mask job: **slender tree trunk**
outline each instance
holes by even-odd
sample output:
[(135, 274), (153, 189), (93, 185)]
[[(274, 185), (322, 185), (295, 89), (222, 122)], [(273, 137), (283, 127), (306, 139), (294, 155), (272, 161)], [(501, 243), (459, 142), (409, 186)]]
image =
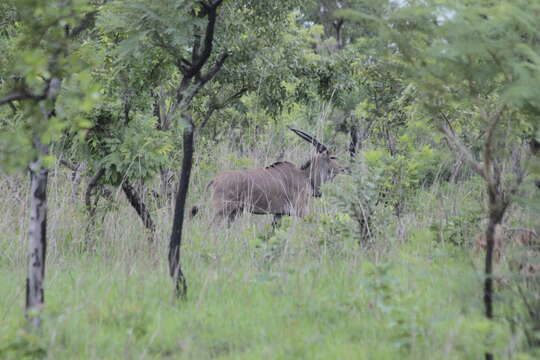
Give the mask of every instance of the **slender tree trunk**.
[(488, 225), (486, 229), (486, 245), (485, 268), (484, 295), (483, 299), (485, 307), (485, 314), (488, 319), (493, 319), (493, 283), (492, 279), (493, 269), (493, 255), (495, 240), (495, 227), (499, 224), (494, 218), (490, 218)]
[(350, 129), (350, 139), (349, 150), (350, 156), (351, 158), (355, 157), (356, 154), (359, 137), (358, 136), (358, 129), (356, 125), (352, 125)]
[[(483, 153), (483, 175), (486, 182), (486, 189), (488, 201), (488, 207), (489, 221), (486, 230), (486, 247), (484, 279), (484, 293), (483, 298), (485, 309), (485, 315), (488, 320), (493, 320), (493, 255), (495, 243), (496, 227), (501, 224), (506, 210), (509, 204), (509, 200), (505, 199), (505, 195), (501, 185), (501, 169), (494, 160), (495, 132), (498, 124), (501, 118), (499, 111), (498, 115), (494, 116), (486, 135)], [(488, 350), (485, 354), (485, 360), (493, 360), (494, 356)], [(519, 186), (521, 176), (518, 176), (516, 187)]]
[(122, 188), (128, 200), (137, 213), (141, 219), (144, 225), (149, 232), (149, 241), (153, 242), (155, 235), (155, 225), (153, 221), (146, 205), (135, 189), (127, 179), (122, 183)]
[(187, 295), (187, 283), (181, 268), (180, 255), (185, 207), (188, 191), (193, 158), (194, 146), (193, 142), (194, 128), (192, 121), (189, 118), (189, 124), (185, 129), (183, 135), (183, 159), (179, 185), (176, 198), (173, 225), (169, 247), (169, 266), (170, 274), (175, 283), (176, 295), (179, 298), (185, 298)]
[(90, 180), (85, 193), (85, 203), (88, 214), (88, 218), (86, 227), (85, 232), (85, 246), (87, 250), (92, 242), (92, 234), (95, 230), (96, 222), (95, 218), (97, 209), (97, 204), (99, 199), (96, 194), (96, 198), (94, 202), (92, 202), (92, 196), (97, 186), (98, 181), (105, 174), (105, 169), (101, 168), (94, 174)]
[[(486, 230), (486, 245), (485, 268), (484, 289), (484, 293), (483, 298), (486, 318), (492, 321), (493, 317), (493, 278), (492, 280), (493, 273), (493, 254), (495, 239), (494, 239), (496, 223), (490, 218), (488, 226)], [(494, 358), (492, 353), (488, 351), (485, 354), (485, 360), (493, 360)]]
[(40, 160), (33, 160), (30, 165), (31, 189), (30, 219), (29, 230), (29, 245), (28, 272), (26, 282), (26, 297), (25, 314), (30, 323), (36, 328), (41, 327), (41, 319), (39, 313), (44, 304), (44, 289), (45, 267), (47, 241), (46, 237), (47, 223), (47, 192), (48, 170), (44, 168)]
[[(501, 225), (507, 204), (499, 200), (502, 194), (496, 194), (490, 193), (492, 189), (488, 189), (489, 197), (489, 221), (486, 230), (486, 250), (485, 261), (483, 299), (486, 319), (493, 320), (494, 315), (493, 306), (493, 295), (494, 291), (493, 286), (493, 261), (494, 249), (496, 241), (496, 227)], [(485, 352), (485, 360), (493, 360), (494, 358), (492, 352)]]
[(281, 223), (281, 220), (283, 216), (282, 214), (275, 214), (273, 217), (272, 225), (271, 223), (273, 229), (275, 229), (279, 227)]
[(343, 17), (338, 19), (336, 19), (333, 23), (334, 28), (336, 32), (336, 39), (337, 47), (338, 49), (342, 49), (344, 45), (343, 43), (342, 34), (342, 28), (344, 21)]

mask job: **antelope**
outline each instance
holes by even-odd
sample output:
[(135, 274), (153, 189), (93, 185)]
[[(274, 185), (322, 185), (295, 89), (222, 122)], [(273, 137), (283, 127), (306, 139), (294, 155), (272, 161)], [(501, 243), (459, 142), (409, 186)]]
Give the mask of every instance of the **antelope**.
[[(302, 131), (291, 128), (298, 136), (315, 146), (317, 153), (300, 167), (288, 161), (279, 161), (265, 168), (223, 171), (216, 176), (209, 184), (207, 188), (213, 191), (212, 198), (215, 224), (227, 219), (229, 225), (240, 214), (244, 211), (254, 214), (274, 214), (273, 226), (277, 225), (279, 220), (283, 215), (303, 217), (306, 213), (309, 200), (311, 196), (320, 197), (320, 187), (323, 183), (332, 179), (339, 173), (344, 172), (345, 168), (341, 165), (336, 157), (332, 155), (328, 148), (313, 137)], [(193, 208), (192, 214), (196, 213), (197, 208)]]

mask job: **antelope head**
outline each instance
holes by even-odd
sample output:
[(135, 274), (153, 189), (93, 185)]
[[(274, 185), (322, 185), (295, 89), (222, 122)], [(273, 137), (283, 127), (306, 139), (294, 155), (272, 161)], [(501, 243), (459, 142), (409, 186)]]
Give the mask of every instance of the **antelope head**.
[(317, 153), (301, 167), (308, 177), (312, 187), (314, 196), (320, 196), (320, 186), (324, 183), (334, 178), (337, 174), (345, 172), (346, 167), (341, 164), (336, 156), (334, 156), (326, 146), (310, 135), (300, 130), (289, 128), (300, 137), (313, 145), (316, 149)]

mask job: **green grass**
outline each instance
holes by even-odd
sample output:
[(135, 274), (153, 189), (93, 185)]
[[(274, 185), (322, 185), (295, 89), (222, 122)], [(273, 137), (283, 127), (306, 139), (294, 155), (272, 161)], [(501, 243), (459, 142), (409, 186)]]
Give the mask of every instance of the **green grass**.
[(290, 220), (265, 243), (259, 238), (268, 232), (269, 217), (244, 216), (230, 229), (210, 227), (207, 212), (188, 223), (182, 255), (183, 266), (189, 285), (188, 299), (184, 303), (174, 300), (166, 262), (166, 250), (172, 210), (166, 206), (155, 210), (159, 234), (156, 246), (146, 244), (139, 220), (120, 196), (118, 211), (107, 213), (95, 252), (77, 251), (84, 227), (84, 213), (79, 203), (67, 200), (69, 188), (62, 174), (58, 174), (51, 184), (50, 243), (47, 262), (46, 305), (43, 315), (44, 328), (37, 334), (26, 331), (23, 311), (25, 270), (26, 266), (25, 239), (24, 201), (14, 203), (12, 194), (1, 199), (0, 208), (5, 214), (0, 244), (0, 358), (99, 359), (480, 359), (488, 348), (499, 358), (533, 359), (523, 351), (523, 337), (501, 317), (492, 325), (484, 320), (481, 298), (481, 279), (470, 249), (436, 241), (428, 225), (439, 213), (433, 211), (433, 204), (441, 201), (431, 193), (424, 193), (419, 206), (402, 220), (402, 231), (398, 233), (396, 224), (385, 229), (385, 235), (370, 249), (359, 248), (354, 239), (332, 238), (314, 224), (320, 211), (331, 215), (336, 210), (317, 202), (312, 220)]

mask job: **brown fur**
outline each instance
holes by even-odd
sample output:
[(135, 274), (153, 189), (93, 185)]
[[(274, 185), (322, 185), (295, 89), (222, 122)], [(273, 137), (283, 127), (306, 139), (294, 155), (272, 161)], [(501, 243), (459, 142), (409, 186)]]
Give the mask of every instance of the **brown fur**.
[(329, 180), (344, 169), (335, 158), (326, 151), (316, 155), (302, 167), (298, 167), (294, 164), (286, 161), (275, 163), (265, 168), (245, 170), (237, 170), (225, 171), (217, 175), (210, 185), (213, 195), (214, 221), (218, 222), (225, 218), (231, 221), (243, 211), (255, 214), (264, 214), (305, 216), (309, 199), (312, 195), (319, 196), (321, 184)]

